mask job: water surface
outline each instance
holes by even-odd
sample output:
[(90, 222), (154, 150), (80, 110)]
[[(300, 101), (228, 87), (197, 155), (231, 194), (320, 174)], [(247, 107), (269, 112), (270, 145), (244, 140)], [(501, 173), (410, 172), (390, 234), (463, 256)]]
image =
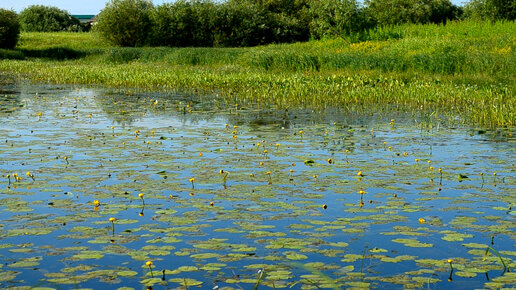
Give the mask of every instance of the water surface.
[[(378, 288), (494, 288), (515, 286), (513, 270), (515, 255), (515, 140), (511, 129), (448, 128), (436, 117), (423, 118), (397, 111), (343, 112), (333, 108), (322, 112), (259, 109), (248, 105), (225, 105), (212, 97), (180, 96), (163, 94), (115, 92), (103, 89), (11, 84), (3, 86), (0, 101), (0, 171), (1, 175), (0, 212), (3, 221), (0, 227), (0, 287), (31, 286), (57, 288), (144, 288), (165, 289), (183, 286), (220, 289), (281, 288), (304, 289), (361, 287)], [(152, 273), (147, 265), (152, 260)]]

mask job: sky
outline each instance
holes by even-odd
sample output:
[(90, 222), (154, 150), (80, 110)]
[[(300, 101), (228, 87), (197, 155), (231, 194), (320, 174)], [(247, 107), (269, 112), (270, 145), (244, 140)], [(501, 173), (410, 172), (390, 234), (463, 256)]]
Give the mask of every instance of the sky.
[[(104, 8), (107, 1), (109, 0), (40, 0), (0, 0), (0, 8), (8, 9), (12, 9), (18, 13), (22, 10), (31, 5), (37, 5), (54, 6), (60, 9), (66, 10), (71, 14), (97, 14)], [(173, 2), (173, 0), (153, 0), (154, 5), (159, 5), (165, 3)], [(461, 5), (462, 2), (466, 2), (468, 0), (451, 0), (451, 2), (457, 5)]]
[[(41, 5), (58, 7), (60, 9), (67, 10), (71, 14), (93, 14), (91, 15), (98, 14), (105, 6), (105, 4), (110, 0), (0, 0), (0, 8), (8, 9), (12, 9), (18, 13), (24, 9), (31, 5)], [(153, 0), (154, 5), (159, 5), (163, 3), (174, 2), (171, 0)]]

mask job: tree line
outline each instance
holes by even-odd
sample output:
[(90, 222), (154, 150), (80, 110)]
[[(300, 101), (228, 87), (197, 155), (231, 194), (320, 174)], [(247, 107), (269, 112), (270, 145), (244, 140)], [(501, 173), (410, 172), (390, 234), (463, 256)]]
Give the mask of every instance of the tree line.
[[(97, 17), (97, 23), (93, 28), (117, 46), (160, 46), (183, 47), (189, 46), (212, 47), (232, 47), (261, 45), (271, 43), (284, 43), (304, 41), (329, 37), (352, 37), (358, 41), (367, 39), (368, 31), (377, 27), (410, 23), (424, 24), (429, 23), (445, 23), (452, 20), (470, 19), (495, 21), (500, 20), (514, 21), (516, 17), (516, 0), (472, 0), (463, 7), (452, 4), (450, 0), (365, 0), (362, 4), (355, 0), (227, 0), (222, 2), (213, 0), (180, 0), (155, 6), (148, 0), (110, 0)], [(83, 26), (66, 11), (53, 7), (34, 5), (28, 7), (18, 15), (12, 11), (0, 9), (0, 47), (10, 48), (14, 47), (20, 31), (85, 31), (89, 28)]]

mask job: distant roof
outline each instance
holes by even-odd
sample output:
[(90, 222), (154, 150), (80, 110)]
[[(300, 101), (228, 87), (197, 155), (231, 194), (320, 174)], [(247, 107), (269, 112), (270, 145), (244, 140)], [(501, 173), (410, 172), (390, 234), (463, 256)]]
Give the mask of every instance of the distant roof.
[(79, 19), (91, 19), (95, 17), (97, 15), (72, 15), (72, 17)]
[(72, 16), (80, 21), (80, 23), (87, 24), (85, 23), (90, 23), (90, 24), (95, 22), (96, 21), (95, 17), (97, 16), (95, 15), (72, 15)]

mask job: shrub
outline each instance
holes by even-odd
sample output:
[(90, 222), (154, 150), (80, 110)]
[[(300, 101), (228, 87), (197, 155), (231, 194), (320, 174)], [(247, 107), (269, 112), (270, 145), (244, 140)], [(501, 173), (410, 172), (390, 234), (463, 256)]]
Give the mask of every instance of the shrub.
[(145, 45), (149, 41), (148, 37), (151, 31), (151, 16), (153, 9), (152, 2), (145, 0), (111, 0), (101, 12), (98, 17), (98, 21), (95, 27), (104, 37), (115, 45), (136, 47)]
[(254, 3), (249, 1), (231, 0), (221, 4), (216, 21), (216, 30), (215, 41), (216, 45), (233, 47), (242, 46), (254, 46), (262, 44), (271, 43), (273, 39), (273, 35), (272, 22), (266, 10)]
[(267, 11), (271, 21), (274, 42), (286, 42), (305, 41), (309, 39), (310, 35), (309, 25), (311, 21), (311, 17), (309, 9), (309, 5), (310, 1), (306, 0), (260, 0), (256, 3)]
[(449, 20), (454, 20), (462, 18), (463, 11), (462, 7), (457, 6), (453, 4), (448, 0), (431, 0), (430, 3), (430, 11), (429, 22), (434, 23), (445, 23)]
[(10, 10), (0, 9), (0, 48), (4, 48), (11, 49), (15, 47), (18, 41), (20, 32), (20, 25), (17, 14)]
[(383, 26), (388, 25), (396, 25), (406, 23), (424, 24), (427, 23), (444, 23), (448, 20), (456, 19), (460, 16), (461, 12), (460, 8), (454, 5), (448, 0), (370, 0), (365, 2), (368, 13), (378, 24)]
[(516, 1), (512, 0), (470, 0), (465, 6), (464, 10), (466, 17), (478, 20), (489, 20), (493, 21), (500, 20), (516, 20)]
[(310, 11), (312, 16), (312, 20), (310, 24), (311, 37), (318, 39), (324, 37), (342, 36), (349, 35), (362, 31), (368, 27), (368, 25), (362, 10), (359, 7), (358, 3), (354, 0), (316, 0), (311, 3)]
[(151, 42), (155, 45), (162, 45), (179, 47), (192, 46), (213, 46), (213, 40), (214, 20), (216, 17), (217, 6), (213, 3), (208, 1), (188, 1), (182, 0), (169, 4), (164, 4), (156, 8), (152, 15), (152, 19), (153, 29)]
[(30, 32), (54, 32), (68, 30), (76, 30), (80, 25), (80, 21), (72, 17), (67, 11), (52, 7), (40, 5), (32, 5), (22, 11), (19, 16), (22, 30)]

